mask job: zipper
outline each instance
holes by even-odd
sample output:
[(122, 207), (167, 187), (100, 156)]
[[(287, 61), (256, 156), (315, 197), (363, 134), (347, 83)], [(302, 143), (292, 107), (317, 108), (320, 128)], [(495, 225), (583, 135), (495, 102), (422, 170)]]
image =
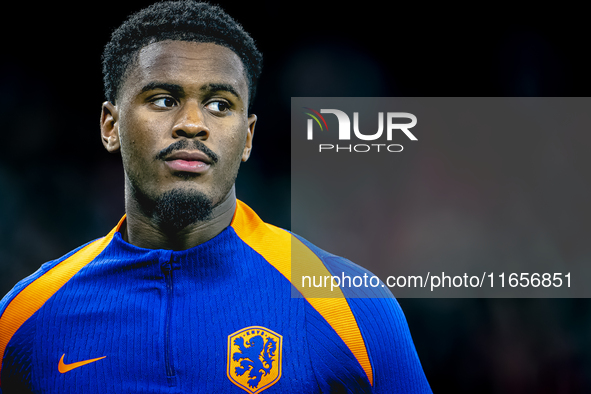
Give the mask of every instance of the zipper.
[(172, 313), (173, 291), (173, 279), (172, 258), (171, 254), (170, 261), (166, 262), (161, 265), (161, 269), (164, 275), (166, 286), (166, 316), (164, 336), (164, 348), (165, 366), (167, 379), (170, 386), (174, 386), (175, 380), (175, 371), (172, 359), (172, 355), (171, 334), (170, 334), (172, 323)]

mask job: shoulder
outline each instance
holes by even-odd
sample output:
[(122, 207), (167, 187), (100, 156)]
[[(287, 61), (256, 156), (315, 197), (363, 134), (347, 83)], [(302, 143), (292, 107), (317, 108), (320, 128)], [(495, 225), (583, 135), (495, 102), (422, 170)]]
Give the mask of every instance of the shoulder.
[[(321, 296), (330, 298), (324, 298), (326, 306), (322, 314), (328, 316), (329, 323), (348, 345), (366, 373), (376, 393), (388, 392), (427, 393), (431, 392), (416, 351), (406, 319), (400, 305), (385, 284), (370, 271), (348, 260), (325, 251), (300, 236), (293, 235), (302, 245), (313, 253), (327, 270), (329, 287), (325, 286), (322, 279)], [(302, 268), (297, 268), (298, 264), (295, 260), (292, 269), (292, 281), (302, 280), (301, 287), (309, 283), (306, 273), (315, 273), (305, 262), (300, 263)], [(340, 309), (334, 308), (340, 298), (346, 304)], [(315, 283), (312, 277), (311, 286), (320, 285), (319, 277)], [(359, 331), (359, 339), (355, 340), (355, 335), (350, 334)]]
[[(293, 237), (307, 249), (314, 254), (330, 274), (330, 280), (333, 284), (328, 286), (333, 290), (337, 286), (340, 288), (346, 298), (388, 298), (394, 300), (394, 296), (380, 279), (370, 271), (345, 258), (330, 253), (320, 248), (299, 235), (292, 233)], [(307, 276), (305, 270), (309, 266), (303, 262), (301, 269), (298, 266), (298, 259), (296, 258), (294, 262), (294, 268), (303, 276)], [(328, 296), (335, 295), (327, 293)]]
[[(6, 309), (16, 298), (31, 297), (35, 298), (35, 304), (42, 303), (76, 274), (79, 270), (92, 261), (107, 248), (116, 233), (125, 219), (124, 215), (117, 225), (104, 237), (98, 238), (80, 246), (59, 258), (48, 262), (44, 264), (35, 272), (26, 278), (17, 283), (14, 287), (0, 302), (0, 326), (5, 317)], [(28, 291), (33, 287), (37, 289), (45, 296), (40, 298), (38, 291)]]
[(0, 302), (0, 320), (3, 315), (8, 304), (26, 288), (38, 279), (46, 274), (55, 267), (68, 259), (92, 243), (97, 240), (93, 240), (83, 245), (54, 260), (49, 261), (43, 264), (33, 273), (20, 281), (4, 296)]
[[(311, 257), (307, 256), (305, 261), (297, 257), (304, 252), (296, 251), (292, 264), (292, 281), (305, 298), (321, 298), (333, 300), (343, 299), (346, 308), (339, 309), (343, 314), (342, 318), (350, 311), (355, 323), (359, 328), (365, 342), (374, 340), (374, 336), (394, 328), (398, 334), (405, 333), (410, 337), (405, 316), (399, 304), (387, 286), (375, 275), (370, 271), (345, 258), (330, 253), (320, 248), (298, 235), (292, 234), (299, 244), (311, 252), (318, 261), (310, 264)], [(333, 305), (337, 301), (326, 302)], [(297, 249), (297, 246), (291, 248)]]

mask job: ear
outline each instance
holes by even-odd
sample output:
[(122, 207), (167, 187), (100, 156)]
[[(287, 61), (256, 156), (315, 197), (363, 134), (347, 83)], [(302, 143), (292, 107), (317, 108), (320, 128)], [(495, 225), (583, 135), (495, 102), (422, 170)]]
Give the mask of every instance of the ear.
[(106, 150), (111, 153), (119, 152), (120, 146), (118, 123), (118, 110), (116, 106), (110, 102), (107, 101), (102, 104), (101, 119), (101, 139)]
[(252, 148), (252, 144), (255, 127), (255, 126), (257, 119), (256, 115), (252, 114), (248, 117), (248, 125), (246, 142), (242, 156), (242, 161), (245, 162), (247, 161), (250, 155)]

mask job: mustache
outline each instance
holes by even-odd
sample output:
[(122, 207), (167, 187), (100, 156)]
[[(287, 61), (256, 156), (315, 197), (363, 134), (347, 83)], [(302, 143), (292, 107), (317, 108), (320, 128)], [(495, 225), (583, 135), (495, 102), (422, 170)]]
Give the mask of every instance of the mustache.
[(175, 142), (166, 148), (160, 151), (156, 156), (156, 160), (164, 160), (165, 157), (176, 151), (181, 150), (198, 150), (204, 153), (210, 158), (211, 162), (215, 164), (219, 161), (219, 156), (205, 145), (205, 144), (198, 140), (192, 140), (182, 139)]

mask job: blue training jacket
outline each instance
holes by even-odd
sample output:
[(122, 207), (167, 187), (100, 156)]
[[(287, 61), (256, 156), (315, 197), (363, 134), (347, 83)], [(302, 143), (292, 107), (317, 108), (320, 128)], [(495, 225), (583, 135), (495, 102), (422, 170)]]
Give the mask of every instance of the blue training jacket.
[(363, 289), (371, 298), (352, 298), (338, 288), (334, 297), (319, 297), (292, 281), (292, 258), (314, 274), (362, 276), (371, 273), (345, 259), (329, 254), (289, 232), (263, 222), (248, 206), (239, 201), (231, 225), (210, 241), (183, 251), (142, 249), (125, 242), (119, 230), (125, 218), (107, 235), (42, 266), (39, 270), (16, 285), (0, 302), (0, 393), (245, 393), (432, 393), (419, 361), (404, 315), (388, 288), (381, 286)]

